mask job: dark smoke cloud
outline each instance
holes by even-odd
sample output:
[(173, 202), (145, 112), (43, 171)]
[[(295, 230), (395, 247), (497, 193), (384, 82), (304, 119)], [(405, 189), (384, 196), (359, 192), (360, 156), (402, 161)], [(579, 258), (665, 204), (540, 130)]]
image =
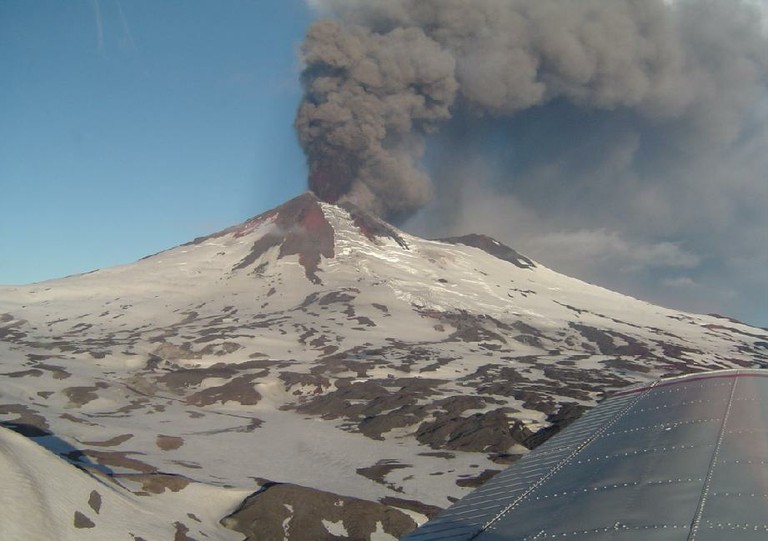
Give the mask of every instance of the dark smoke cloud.
[(768, 67), (764, 41), (754, 40), (759, 18), (737, 0), (684, 2), (671, 6), (660, 0), (335, 0), (321, 2), (341, 20), (317, 22), (309, 31), (302, 49), (307, 67), (303, 75), (306, 95), (295, 122), (309, 159), (314, 189), (333, 201), (345, 195), (383, 214), (410, 212), (424, 205), (430, 197), (430, 180), (418, 163), (423, 153), (423, 135), (457, 110), (466, 110), (478, 116), (507, 116), (563, 98), (578, 106), (596, 110), (628, 109), (650, 119), (687, 118), (701, 134), (728, 142), (737, 136), (745, 106), (753, 101)]
[(349, 26), (333, 21), (321, 21), (311, 27), (302, 48), (307, 67), (302, 75), (306, 94), (295, 121), (301, 143), (309, 159), (312, 189), (330, 202), (345, 197), (382, 215), (415, 211), (431, 198), (431, 183), (426, 173), (417, 164), (423, 153), (422, 134), (437, 122), (449, 119), (457, 87), (454, 57), (417, 27), (394, 28), (384, 34), (373, 32), (361, 26)]
[[(559, 269), (664, 303), (707, 310), (715, 307), (696, 304), (706, 289), (720, 308), (746, 303), (746, 287), (768, 286), (764, 265), (768, 248), (768, 181), (768, 44), (759, 0), (316, 0), (309, 2), (328, 17), (312, 26), (303, 47), (305, 97), (295, 122), (310, 165), (310, 187), (326, 200), (348, 199), (389, 219), (402, 220), (422, 209), (406, 226), (418, 233), (438, 235), (476, 230), (493, 234)], [(743, 286), (725, 285), (725, 277), (738, 277)]]

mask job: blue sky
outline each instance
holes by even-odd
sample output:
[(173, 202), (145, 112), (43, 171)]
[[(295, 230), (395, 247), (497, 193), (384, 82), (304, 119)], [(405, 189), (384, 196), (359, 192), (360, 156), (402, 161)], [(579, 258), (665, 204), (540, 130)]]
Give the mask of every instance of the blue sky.
[(0, 2), (0, 65), (5, 81), (0, 87), (0, 267), (0, 283), (9, 284), (43, 280), (127, 262), (239, 222), (304, 191), (307, 168), (291, 124), (300, 98), (298, 47), (313, 16), (302, 0), (200, 1), (37, 0)]
[[(0, 284), (29, 283), (126, 263), (233, 225), (277, 205), (306, 190), (306, 165), (292, 125), (301, 96), (299, 46), (316, 13), (308, 8), (348, 4), (323, 0), (0, 0), (0, 119)], [(727, 69), (710, 73), (737, 96), (756, 94), (737, 126), (744, 136), (722, 153), (699, 152), (680, 175), (644, 182), (630, 164), (616, 170), (633, 152), (642, 160), (643, 145), (631, 145), (639, 127), (608, 111), (599, 113), (609, 129), (598, 154), (589, 146), (594, 130), (570, 138), (578, 143), (559, 150), (556, 138), (545, 137), (532, 151), (555, 177), (551, 183), (532, 184), (494, 152), (503, 145), (513, 154), (525, 151), (530, 133), (557, 133), (568, 120), (556, 103), (517, 116), (500, 144), (485, 144), (482, 135), (446, 162), (462, 180), (458, 194), (439, 158), (459, 147), (429, 139), (426, 165), (433, 170), (438, 198), (404, 228), (431, 238), (473, 232), (489, 234), (558, 271), (666, 306), (701, 312), (719, 312), (768, 326), (764, 292), (768, 289), (768, 215), (764, 211), (768, 197), (768, 63), (761, 62), (758, 81), (739, 86)], [(725, 46), (701, 57), (724, 67), (742, 65), (734, 59), (717, 62), (738, 43), (730, 26), (721, 24), (716, 33)], [(665, 137), (650, 137), (651, 148), (664, 147)], [(766, 30), (754, 46), (761, 51), (768, 42)], [(583, 158), (596, 164), (579, 177)], [(440, 127), (445, 133), (465, 125), (460, 121)], [(556, 114), (554, 128), (547, 131), (548, 113)]]

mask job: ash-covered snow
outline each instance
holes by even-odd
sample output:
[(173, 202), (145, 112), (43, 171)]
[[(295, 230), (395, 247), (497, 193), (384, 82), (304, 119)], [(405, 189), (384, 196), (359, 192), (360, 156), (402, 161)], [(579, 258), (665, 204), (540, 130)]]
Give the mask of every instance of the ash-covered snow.
[[(668, 310), (558, 274), (521, 256), (485, 240), (466, 244), (423, 240), (384, 226), (379, 230), (347, 209), (321, 203), (307, 194), (259, 218), (129, 265), (32, 285), (0, 288), (0, 424), (0, 441), (5, 471), (1, 520), (12, 539), (131, 539), (130, 534), (150, 540), (205, 534), (209, 539), (243, 539), (217, 522), (269, 480), (386, 504), (420, 520), (464, 494), (550, 432), (536, 432), (565, 422), (613, 389), (670, 375), (725, 367), (762, 366), (768, 359), (768, 332), (727, 319)], [(328, 519), (317, 527), (340, 533), (347, 525)], [(102, 501), (100, 514), (89, 507), (88, 498), (95, 489)], [(319, 251), (308, 239), (331, 244)], [(115, 514), (121, 504), (133, 511)]]

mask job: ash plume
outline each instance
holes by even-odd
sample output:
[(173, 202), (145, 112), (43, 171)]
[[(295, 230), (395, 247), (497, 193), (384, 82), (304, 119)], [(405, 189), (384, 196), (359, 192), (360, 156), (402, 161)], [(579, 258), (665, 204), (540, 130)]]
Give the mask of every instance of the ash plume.
[[(563, 99), (578, 107), (600, 111), (627, 110), (652, 121), (684, 117), (707, 124), (699, 128), (727, 140), (737, 136), (739, 115), (754, 96), (755, 84), (763, 83), (767, 65), (764, 43), (749, 41), (756, 28), (747, 5), (733, 0), (668, 3), (659, 0), (409, 0), (327, 0), (319, 3), (338, 19), (319, 21), (310, 28), (303, 46), (305, 98), (295, 119), (300, 139), (309, 159), (311, 188), (331, 202), (346, 197), (384, 215), (407, 213), (423, 206), (431, 197), (429, 174), (418, 164), (424, 152), (424, 136), (462, 110), (480, 119), (490, 117), (513, 118), (516, 113)], [(748, 31), (729, 43), (714, 43), (723, 14)]]
[(307, 67), (303, 74), (305, 98), (299, 110), (296, 123), (301, 143), (309, 159), (311, 188), (322, 198), (334, 202), (345, 197), (382, 215), (412, 211), (424, 205), (431, 196), (430, 182), (426, 173), (416, 165), (423, 152), (421, 134), (436, 122), (449, 119), (457, 87), (454, 57), (417, 27), (393, 28), (385, 33), (374, 32), (359, 25), (347, 25), (334, 21), (320, 21), (310, 28), (302, 49)]
[[(712, 284), (727, 274), (724, 262), (755, 286), (768, 284), (757, 273), (768, 251), (768, 220), (755, 209), (768, 204), (766, 175), (768, 148), (768, 41), (762, 0), (308, 0), (325, 18), (312, 25), (303, 46), (305, 95), (295, 123), (308, 160), (311, 189), (328, 201), (348, 200), (423, 235), (461, 234), (469, 228), (491, 233), (559, 269), (649, 297), (649, 283)], [(610, 259), (637, 253), (666, 254), (657, 261), (633, 262), (618, 274)], [(589, 269), (572, 245), (588, 238), (595, 256)], [(657, 301), (673, 302), (680, 289), (654, 293)], [(604, 281), (597, 264), (613, 269)], [(734, 296), (721, 286), (720, 301)]]

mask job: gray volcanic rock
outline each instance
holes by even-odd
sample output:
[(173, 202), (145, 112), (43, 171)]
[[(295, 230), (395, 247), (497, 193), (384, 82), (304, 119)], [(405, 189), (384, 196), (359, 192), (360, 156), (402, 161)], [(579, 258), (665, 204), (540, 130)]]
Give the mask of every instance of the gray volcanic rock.
[(257, 261), (271, 248), (279, 248), (278, 259), (297, 254), (299, 263), (304, 267), (307, 278), (314, 283), (322, 283), (316, 273), (322, 257), (332, 258), (334, 254), (334, 233), (332, 227), (325, 218), (323, 211), (315, 197), (307, 193), (279, 207), (270, 213), (264, 214), (256, 221), (250, 223), (249, 227), (261, 224), (267, 220), (273, 219), (276, 227), (255, 241), (249, 254), (240, 261), (232, 270), (236, 271), (247, 268)]
[(369, 539), (373, 533), (387, 534), (398, 539), (416, 527), (414, 520), (402, 511), (383, 504), (347, 497), (296, 485), (268, 483), (259, 491), (248, 497), (237, 510), (222, 520), (222, 524), (245, 535), (244, 541), (334, 541), (348, 539), (356, 540)]
[(532, 268), (536, 266), (534, 262), (507, 246), (486, 235), (473, 234), (463, 236), (444, 238), (439, 241), (455, 244), (461, 244), (481, 249), (489, 254), (502, 260), (513, 264), (523, 269)]
[[(768, 332), (728, 319), (669, 310), (563, 276), (480, 234), (435, 242), (411, 236), (355, 208), (329, 205), (307, 193), (273, 210), (238, 225), (128, 265), (28, 286), (0, 287), (0, 395), (0, 439), (20, 434), (48, 450), (27, 468), (24, 450), (8, 459), (7, 469), (22, 472), (10, 479), (30, 510), (61, 497), (34, 472), (57, 471), (82, 488), (82, 499), (51, 525), (52, 531), (98, 532), (104, 522), (88, 504), (93, 479), (83, 479), (83, 469), (100, 476), (143, 514), (151, 530), (123, 531), (120, 521), (111, 523), (110, 537), (243, 539), (218, 523), (268, 479), (283, 482), (251, 498), (247, 507), (261, 535), (282, 535), (284, 524), (304, 525), (312, 534), (368, 539), (372, 526), (385, 539), (450, 503), (552, 435), (613, 390), (665, 376), (720, 368), (765, 365), (768, 361)], [(359, 524), (327, 502), (344, 501), (366, 519)], [(300, 508), (300, 495), (317, 503), (319, 511)], [(403, 508), (407, 521), (388, 508)]]

